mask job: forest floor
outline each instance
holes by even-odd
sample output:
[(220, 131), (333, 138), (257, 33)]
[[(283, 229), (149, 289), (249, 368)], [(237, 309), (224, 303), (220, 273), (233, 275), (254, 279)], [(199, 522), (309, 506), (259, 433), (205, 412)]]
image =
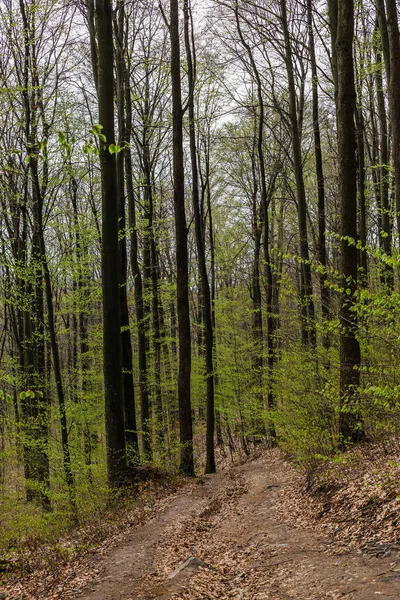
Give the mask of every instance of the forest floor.
[[(341, 465), (334, 476), (322, 477), (312, 494), (306, 491), (304, 478), (286, 462), (278, 451), (266, 451), (211, 475), (199, 477), (156, 501), (142, 524), (129, 526), (99, 550), (68, 566), (47, 584), (37, 581), (35, 591), (32, 586), (35, 575), (5, 587), (7, 599), (118, 600), (206, 600), (211, 599), (264, 600), (381, 599), (400, 599), (400, 533), (399, 464), (385, 459), (387, 469), (383, 470), (376, 455), (362, 459), (358, 467)], [(196, 559), (183, 566), (190, 557)]]

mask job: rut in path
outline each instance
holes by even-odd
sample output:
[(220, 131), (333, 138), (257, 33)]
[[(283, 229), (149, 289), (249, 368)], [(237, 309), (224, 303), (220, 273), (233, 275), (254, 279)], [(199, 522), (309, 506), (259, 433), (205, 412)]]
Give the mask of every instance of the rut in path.
[[(176, 599), (205, 600), (230, 598), (252, 600), (314, 600), (347, 598), (357, 600), (400, 599), (400, 554), (394, 553), (383, 558), (372, 557), (353, 550), (338, 555), (328, 539), (314, 530), (295, 527), (280, 509), (292, 476), (285, 463), (274, 451), (261, 457), (212, 476), (204, 476), (172, 498), (152, 521), (128, 533), (122, 546), (115, 548), (98, 561), (96, 578), (83, 590), (79, 591), (75, 586), (63, 591), (62, 599), (91, 600), (129, 600)], [(184, 570), (171, 580), (170, 575), (191, 555), (204, 562), (205, 566)]]

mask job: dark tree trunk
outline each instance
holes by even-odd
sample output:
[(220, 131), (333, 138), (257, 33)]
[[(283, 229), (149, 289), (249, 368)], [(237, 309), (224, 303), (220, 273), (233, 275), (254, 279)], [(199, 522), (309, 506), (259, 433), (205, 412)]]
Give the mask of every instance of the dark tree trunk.
[[(78, 213), (78, 199), (77, 201), (78, 184), (76, 180), (72, 175), (72, 163), (70, 155), (69, 158), (69, 166), (71, 177), (70, 186), (70, 195), (72, 203), (75, 235), (77, 270), (76, 292), (77, 294), (76, 309), (78, 313), (78, 324), (81, 376), (81, 382), (83, 397), (88, 393), (90, 387), (89, 370), (89, 356), (88, 333), (88, 308), (85, 304), (85, 300), (86, 294), (85, 287), (88, 283), (84, 264), (87, 253), (81, 234)], [(89, 482), (92, 483), (92, 453), (93, 439), (86, 408), (84, 411), (84, 428), (83, 432), (84, 444), (85, 461), (88, 471)]]
[(98, 73), (97, 85), (98, 89), (99, 119), (106, 142), (100, 142), (100, 156), (102, 195), (102, 254), (103, 328), (103, 363), (105, 398), (105, 408), (108, 480), (111, 488), (119, 485), (126, 469), (125, 433), (121, 354), (121, 331), (119, 284), (119, 273), (116, 267), (119, 263), (118, 220), (117, 196), (118, 192), (115, 154), (109, 152), (109, 145), (115, 143), (113, 91), (114, 87), (113, 66), (113, 46), (112, 13), (110, 0), (96, 0), (95, 14), (96, 18)]
[[(398, 75), (400, 71), (400, 44), (398, 18), (396, 0), (386, 0), (388, 41), (390, 61), (389, 62), (389, 82), (388, 89), (390, 113), (395, 181), (396, 222), (398, 234), (400, 231), (400, 79)], [(384, 44), (385, 36), (385, 19), (381, 12), (379, 12), (379, 19), (381, 30), (382, 43)], [(385, 57), (385, 64), (388, 62)], [(383, 48), (385, 52), (385, 44)]]
[(340, 319), (342, 330), (340, 338), (340, 388), (342, 409), (340, 415), (339, 428), (343, 445), (360, 440), (364, 436), (362, 421), (357, 409), (358, 391), (360, 380), (360, 346), (356, 336), (357, 330), (356, 318), (353, 310), (356, 300), (355, 296), (357, 289), (357, 250), (356, 246), (357, 234), (357, 192), (356, 135), (354, 119), (356, 107), (356, 97), (353, 62), (354, 10), (354, 0), (339, 3), (338, 23), (336, 47), (337, 51), (338, 86), (337, 109), (339, 185), (341, 213), (341, 271), (344, 289), (341, 301)]
[(41, 242), (42, 261), (44, 272), (45, 286), (48, 317), (48, 325), (50, 337), (50, 342), (56, 386), (58, 402), (60, 414), (61, 438), (65, 478), (68, 489), (70, 504), (75, 520), (77, 517), (76, 492), (72, 469), (70, 451), (69, 446), (66, 407), (64, 389), (62, 381), (61, 363), (60, 360), (58, 343), (56, 335), (53, 299), (50, 275), (45, 250), (43, 231), (41, 227)]
[(359, 270), (359, 278), (362, 285), (366, 286), (368, 281), (368, 269), (366, 245), (367, 241), (367, 221), (366, 198), (365, 188), (366, 184), (365, 159), (365, 151), (364, 136), (365, 132), (364, 117), (361, 106), (357, 108), (355, 113), (357, 129), (356, 135), (357, 139), (357, 159), (358, 189), (359, 237), (361, 245), (358, 258)]
[[(313, 0), (307, 0), (307, 9), (310, 59), (311, 65), (312, 87), (312, 103), (315, 163), (317, 179), (318, 201), (318, 241), (317, 245), (318, 259), (321, 266), (320, 277), (321, 310), (324, 321), (329, 320), (330, 314), (330, 293), (327, 278), (326, 241), (325, 236), (326, 230), (325, 207), (325, 183), (324, 179), (320, 129), (319, 118), (318, 74), (315, 50), (313, 23)], [(323, 344), (325, 348), (329, 348), (330, 344), (329, 335), (323, 334)]]
[(331, 61), (332, 71), (334, 82), (335, 103), (337, 107), (338, 81), (337, 49), (336, 44), (337, 40), (338, 22), (338, 0), (328, 0), (329, 21), (331, 36)]
[[(132, 157), (129, 149), (124, 153), (125, 159), (126, 185), (127, 189), (130, 236), (130, 257), (132, 273), (134, 281), (134, 287), (135, 305), (138, 339), (138, 359), (140, 402), (141, 425), (143, 437), (143, 451), (144, 457), (147, 461), (151, 455), (151, 449), (149, 433), (149, 420), (150, 414), (148, 384), (147, 353), (146, 328), (145, 321), (145, 311), (143, 295), (143, 285), (142, 274), (140, 268), (138, 254), (138, 242), (136, 216), (136, 202), (133, 184), (133, 176)], [(127, 65), (125, 63), (124, 68), (126, 123), (126, 130), (127, 140), (130, 141), (132, 136), (132, 110), (131, 91), (129, 82)]]
[[(216, 283), (215, 260), (215, 247), (212, 204), (211, 202), (210, 161), (211, 138), (209, 128), (206, 134), (206, 138), (204, 143), (205, 149), (205, 171), (203, 191), (204, 197), (203, 202), (207, 208), (209, 238), (210, 260), (210, 278), (209, 282), (210, 288), (211, 314), (212, 326), (214, 334), (213, 339), (213, 349), (214, 385), (215, 391), (218, 386), (218, 372), (216, 360), (216, 337), (215, 332), (216, 330), (215, 317)], [(215, 416), (216, 442), (225, 457), (224, 442), (222, 433), (221, 412), (215, 407)]]
[(200, 209), (199, 182), (197, 158), (194, 101), (194, 90), (196, 75), (195, 71), (196, 65), (190, 37), (190, 9), (188, 0), (184, 0), (184, 26), (186, 55), (188, 67), (188, 78), (189, 92), (188, 103), (190, 148), (192, 175), (192, 198), (194, 214), (196, 243), (199, 273), (200, 277), (200, 299), (204, 328), (207, 398), (206, 460), (205, 473), (215, 473), (216, 469), (215, 462), (214, 433), (215, 429), (214, 396), (214, 372), (213, 359), (214, 337), (211, 309), (211, 296), (207, 269), (203, 222)]
[[(376, 56), (375, 79), (378, 111), (380, 148), (379, 161), (379, 201), (378, 206), (380, 231), (379, 232), (380, 246), (389, 258), (392, 253), (392, 227), (390, 211), (389, 194), (390, 168), (389, 170), (389, 154), (388, 131), (387, 116), (381, 64), (382, 62), (382, 54), (379, 46), (376, 51)], [(384, 263), (382, 278), (389, 290), (393, 289), (393, 268), (389, 265)], [(381, 30), (381, 38), (383, 33)]]
[(125, 68), (124, 47), (124, 32), (125, 24), (124, 1), (119, 1), (118, 6), (118, 14), (115, 20), (116, 56), (116, 79), (119, 143), (122, 150), (116, 155), (117, 169), (118, 198), (119, 244), (119, 272), (121, 327), (122, 373), (122, 379), (124, 403), (125, 436), (128, 459), (134, 463), (138, 461), (139, 453), (136, 418), (133, 373), (133, 361), (127, 290), (127, 258), (125, 194), (125, 183), (124, 154), (129, 151), (123, 145), (127, 141), (125, 115), (125, 96), (124, 89), (125, 79), (124, 74)]
[(262, 243), (263, 217), (260, 213), (257, 200), (258, 192), (258, 177), (256, 160), (257, 134), (257, 119), (255, 114), (254, 123), (255, 128), (251, 155), (252, 175), (252, 234), (254, 243), (252, 272), (251, 293), (251, 297), (253, 306), (252, 317), (252, 329), (255, 348), (253, 354), (253, 368), (258, 384), (259, 391), (258, 393), (261, 411), (264, 403), (263, 384), (264, 356), (264, 337), (262, 315), (262, 299), (260, 278), (260, 262)]
[[(159, 450), (162, 451), (163, 439), (163, 404), (161, 384), (161, 339), (159, 309), (159, 292), (158, 275), (157, 254), (154, 219), (155, 214), (152, 174), (152, 164), (150, 152), (150, 140), (153, 127), (150, 103), (150, 89), (149, 80), (150, 72), (146, 69), (145, 82), (145, 90), (143, 102), (143, 112), (142, 161), (144, 184), (143, 188), (144, 202), (144, 220), (146, 224), (144, 234), (144, 247), (143, 251), (144, 265), (145, 302), (144, 306), (145, 312), (145, 322), (152, 320), (152, 325), (151, 340), (154, 352), (154, 406), (156, 441)], [(145, 428), (143, 432), (145, 442), (145, 436), (148, 437), (146, 447), (150, 459), (151, 454), (150, 421), (141, 425)], [(151, 330), (150, 322), (147, 329)]]
[(311, 270), (309, 254), (307, 227), (307, 206), (303, 172), (301, 149), (301, 141), (296, 104), (296, 94), (291, 43), (288, 26), (286, 0), (280, 0), (282, 25), (284, 34), (285, 52), (285, 61), (288, 80), (289, 106), (289, 113), (292, 137), (293, 156), (297, 196), (297, 207), (300, 244), (301, 272), (301, 281), (300, 285), (301, 293), (302, 327), (302, 339), (304, 344), (314, 347), (316, 342), (316, 334)]
[[(37, 179), (38, 141), (37, 143), (40, 102), (40, 89), (36, 61), (35, 17), (29, 18), (24, 0), (20, 0), (19, 5), (24, 29), (23, 82), (22, 94), (24, 111), (24, 130), (26, 149), (29, 160), (29, 166), (24, 187), (24, 198), (23, 203), (26, 209), (30, 189), (32, 206), (32, 246), (30, 263), (25, 281), (21, 286), (28, 299), (28, 310), (24, 309), (21, 323), (21, 364), (24, 375), (24, 394), (21, 398), (21, 431), (23, 435), (24, 467), (27, 485), (26, 489), (27, 501), (40, 501), (44, 510), (50, 510), (50, 502), (48, 494), (50, 474), (49, 469), (48, 442), (49, 403), (46, 393), (44, 310), (42, 250), (41, 244), (42, 210), (42, 195)], [(24, 212), (23, 250), (16, 251), (22, 261), (27, 266), (26, 253), (26, 242), (27, 212)]]
[[(257, 96), (259, 108), (257, 139), (257, 151), (260, 173), (261, 211), (263, 226), (263, 252), (266, 280), (266, 309), (267, 331), (267, 354), (268, 376), (268, 397), (267, 402), (269, 410), (273, 409), (274, 405), (273, 388), (273, 372), (275, 360), (274, 335), (275, 333), (274, 327), (275, 323), (272, 310), (273, 290), (273, 275), (270, 255), (269, 222), (269, 207), (270, 197), (273, 191), (277, 174), (271, 174), (270, 190), (267, 185), (264, 152), (264, 103), (261, 78), (252, 52), (250, 47), (244, 38), (240, 25), (238, 6), (236, 2), (235, 14), (237, 28), (240, 40), (248, 55), (256, 82), (257, 90)], [(275, 427), (271, 419), (269, 425), (269, 434), (273, 443), (276, 437)]]
[(385, 0), (375, 0), (376, 7), (377, 11), (377, 17), (380, 31), (381, 35), (381, 42), (386, 73), (388, 84), (390, 81), (391, 69), (390, 46), (389, 38), (388, 25), (385, 7)]
[(180, 472), (187, 476), (194, 476), (193, 443), (193, 438), (190, 387), (191, 367), (191, 347), (189, 301), (188, 288), (188, 266), (187, 233), (185, 210), (184, 170), (183, 149), (183, 132), (182, 121), (183, 117), (181, 91), (180, 57), (179, 20), (178, 0), (170, 0), (170, 25), (171, 59), (172, 103), (173, 131), (173, 169), (176, 248), (177, 282), (177, 302), (179, 349), (178, 397), (179, 405), (180, 439)]

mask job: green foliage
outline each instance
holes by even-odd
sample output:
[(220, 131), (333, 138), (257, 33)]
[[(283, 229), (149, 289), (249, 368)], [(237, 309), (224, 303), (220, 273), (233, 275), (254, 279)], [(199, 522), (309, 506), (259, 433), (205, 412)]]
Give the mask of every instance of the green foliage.
[(338, 446), (339, 391), (338, 386), (337, 355), (335, 349), (328, 351), (321, 349), (319, 355), (309, 354), (299, 345), (292, 344), (290, 351), (286, 350), (282, 352), (281, 359), (275, 375), (275, 385), (277, 404), (274, 414), (274, 419), (280, 446), (292, 456), (307, 472), (311, 473), (321, 458), (331, 456)]

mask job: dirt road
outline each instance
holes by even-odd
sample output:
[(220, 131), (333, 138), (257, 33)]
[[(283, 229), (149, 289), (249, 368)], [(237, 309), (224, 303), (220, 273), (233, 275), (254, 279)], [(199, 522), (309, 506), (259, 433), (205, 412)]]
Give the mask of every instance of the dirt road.
[[(182, 599), (199, 600), (233, 598), (239, 600), (314, 600), (329, 599), (375, 600), (400, 599), (400, 554), (394, 550), (383, 557), (370, 556), (354, 550), (341, 553), (318, 530), (296, 526), (292, 519), (282, 511), (282, 501), (293, 476), (291, 471), (277, 454), (271, 453), (212, 476), (204, 476), (166, 501), (162, 509), (153, 520), (127, 534), (122, 545), (97, 560), (95, 577), (85, 589), (79, 590), (73, 582), (70, 589), (64, 589), (63, 599), (90, 600), (125, 600)], [(175, 570), (190, 557), (199, 558), (172, 578)]]

